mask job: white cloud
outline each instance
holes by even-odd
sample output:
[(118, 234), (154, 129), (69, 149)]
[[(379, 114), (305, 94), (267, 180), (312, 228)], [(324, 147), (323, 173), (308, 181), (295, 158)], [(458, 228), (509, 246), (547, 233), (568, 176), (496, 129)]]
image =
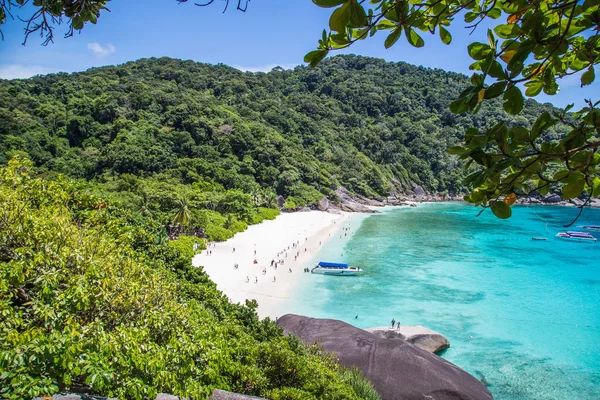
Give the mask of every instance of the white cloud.
[(270, 72), (273, 68), (278, 67), (280, 67), (284, 69), (292, 69), (298, 65), (295, 64), (269, 64), (267, 65), (250, 67), (244, 66), (233, 66), (233, 68), (235, 68), (241, 71), (246, 72)]
[(107, 44), (106, 46), (102, 46), (101, 44), (95, 42), (93, 43), (89, 43), (88, 45), (88, 49), (92, 51), (97, 57), (104, 57), (112, 54), (116, 52), (116, 47), (111, 44)]
[(58, 70), (40, 66), (32, 65), (8, 64), (6, 65), (0, 65), (0, 79), (20, 79), (29, 78), (36, 75), (40, 75), (58, 72)]

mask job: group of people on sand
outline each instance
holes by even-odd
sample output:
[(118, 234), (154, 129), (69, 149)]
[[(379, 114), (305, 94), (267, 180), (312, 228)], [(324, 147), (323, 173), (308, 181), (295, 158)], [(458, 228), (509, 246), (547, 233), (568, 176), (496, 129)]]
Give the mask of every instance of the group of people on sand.
[(391, 321), (392, 328), (395, 328), (395, 324), (398, 330), (400, 330), (401, 323), (399, 322), (401, 321), (397, 321), (397, 323), (394, 318)]
[[(284, 248), (276, 254), (276, 258), (273, 258), (270, 263), (270, 266), (277, 270), (279, 266), (284, 265), (285, 261), (289, 254), (288, 252), (291, 250), (295, 250), (294, 261), (297, 261), (299, 258), (301, 253), (300, 240), (296, 240), (295, 242)], [(261, 271), (262, 275), (267, 275), (267, 269), (262, 267)], [(253, 255), (256, 257), (257, 254), (256, 245), (255, 243), (254, 246)], [(259, 263), (257, 258), (253, 258), (253, 264), (256, 265)], [(234, 263), (234, 269), (238, 269), (240, 264)], [(308, 248), (304, 246), (304, 253), (308, 253)], [(310, 272), (310, 268), (304, 268), (304, 272)], [(254, 283), (258, 283), (258, 278), (259, 277), (255, 276)], [(249, 275), (246, 278), (246, 283), (250, 282)], [(272, 282), (276, 282), (277, 280), (275, 276), (273, 276)], [(232, 253), (235, 253), (236, 251), (235, 247), (232, 247)], [(293, 272), (291, 267), (287, 269), (289, 273)], [(345, 232), (351, 228), (343, 228)], [(305, 242), (308, 242), (308, 237), (305, 237)], [(319, 245), (321, 245), (323, 241), (319, 241)]]

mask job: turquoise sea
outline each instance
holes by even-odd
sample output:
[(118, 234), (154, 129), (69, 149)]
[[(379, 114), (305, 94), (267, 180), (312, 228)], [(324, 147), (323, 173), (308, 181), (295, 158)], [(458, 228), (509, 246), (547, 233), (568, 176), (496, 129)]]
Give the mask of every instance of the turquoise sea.
[[(333, 277), (308, 275), (295, 296), (298, 300), (283, 311), (318, 317), (340, 319), (362, 328), (388, 325), (393, 317), (407, 325), (422, 325), (443, 333), (452, 345), (442, 356), (484, 381), (497, 400), (600, 399), (600, 244), (565, 242), (553, 236), (578, 213), (576, 208), (539, 206), (515, 206), (511, 220), (499, 220), (488, 212), (476, 218), (478, 210), (463, 203), (422, 204), (415, 208), (391, 208), (378, 215), (352, 217), (344, 224), (351, 228), (347, 237), (339, 233), (321, 249), (315, 260), (342, 261), (364, 268), (365, 274), (359, 277)], [(587, 210), (575, 225), (600, 224), (600, 210)], [(533, 241), (531, 237), (546, 237), (548, 241)]]

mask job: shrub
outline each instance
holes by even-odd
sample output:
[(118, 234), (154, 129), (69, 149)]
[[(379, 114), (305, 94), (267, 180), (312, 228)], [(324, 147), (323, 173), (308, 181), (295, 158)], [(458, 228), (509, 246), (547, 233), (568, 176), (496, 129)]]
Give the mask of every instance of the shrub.
[(283, 209), (288, 210), (296, 210), (298, 207), (296, 203), (294, 198), (291, 196), (290, 196), (286, 198), (283, 204)]
[(209, 240), (214, 241), (224, 241), (232, 237), (233, 237), (233, 233), (229, 230), (221, 226), (220, 226), (210, 224), (205, 227), (205, 234)]
[(260, 207), (258, 210), (260, 215), (265, 219), (270, 220), (274, 220), (279, 214), (280, 216), (280, 211), (277, 209)]
[[(206, 248), (205, 240), (194, 236), (189, 236), (181, 235), (177, 240), (173, 240), (168, 242), (169, 246), (177, 249), (182, 257), (186, 258), (190, 260), (194, 255), (199, 253)], [(194, 245), (197, 245), (195, 250)]]

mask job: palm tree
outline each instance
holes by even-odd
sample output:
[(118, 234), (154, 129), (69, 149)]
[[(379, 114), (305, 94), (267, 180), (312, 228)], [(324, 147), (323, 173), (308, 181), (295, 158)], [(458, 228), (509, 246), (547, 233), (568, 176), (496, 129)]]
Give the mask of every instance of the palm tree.
[(189, 226), (191, 221), (191, 215), (188, 206), (188, 200), (184, 198), (180, 198), (177, 203), (178, 206), (177, 211), (171, 221), (173, 224), (178, 225), (185, 228)]
[(139, 191), (140, 199), (137, 203), (137, 208), (140, 213), (144, 216), (147, 217), (151, 217), (152, 213), (150, 209), (150, 204), (147, 192), (145, 190), (141, 190)]
[(262, 201), (262, 197), (260, 192), (256, 189), (254, 190), (253, 190), (251, 194), (254, 206), (254, 207), (258, 207), (261, 205)]
[(277, 206), (277, 194), (271, 191), (267, 191), (264, 197), (264, 205), (267, 207), (272, 208), (276, 208)]

